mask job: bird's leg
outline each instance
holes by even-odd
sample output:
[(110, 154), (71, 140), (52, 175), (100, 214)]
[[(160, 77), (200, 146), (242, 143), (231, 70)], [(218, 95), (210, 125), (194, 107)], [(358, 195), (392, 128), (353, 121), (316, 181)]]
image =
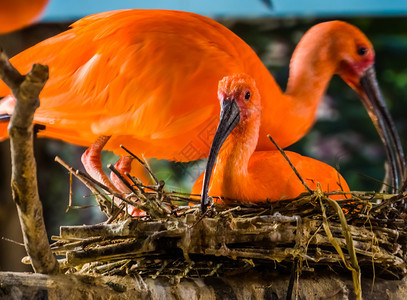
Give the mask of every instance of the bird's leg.
[(83, 154), (81, 158), (82, 163), (85, 169), (90, 176), (101, 183), (114, 190), (115, 191), (119, 191), (112, 183), (104, 172), (103, 172), (101, 160), (101, 152), (104, 147), (110, 138), (110, 136), (100, 136)]
[[(121, 156), (120, 158), (115, 165), (115, 169), (121, 173), (124, 176), (126, 172), (130, 173), (131, 169), (131, 165), (133, 160), (133, 158), (129, 156)], [(110, 175), (110, 179), (112, 182), (116, 187), (118, 189), (123, 193), (129, 193), (131, 192), (127, 186), (112, 172)], [(146, 214), (144, 211), (134, 207), (130, 206), (128, 209), (129, 214), (134, 217), (136, 217), (145, 216)]]
[[(133, 158), (128, 156), (121, 156), (120, 158), (115, 165), (115, 169), (125, 177), (125, 172), (130, 173), (131, 169), (131, 164), (133, 160)], [(111, 182), (114, 184), (119, 191), (126, 194), (131, 192), (129, 188), (112, 172), (111, 171), (110, 178)]]
[[(100, 136), (85, 152), (82, 156), (81, 160), (87, 172), (91, 177), (105, 185), (114, 191), (121, 193), (129, 193), (130, 191), (117, 177), (117, 176), (112, 173), (111, 178), (112, 181), (110, 181), (106, 174), (103, 172), (101, 160), (101, 152), (106, 144), (110, 138), (110, 136)], [(122, 174), (125, 172), (130, 172), (131, 168), (131, 164), (132, 158), (130, 157), (122, 156), (116, 164), (115, 166), (118, 171)], [(131, 206), (127, 208), (130, 215), (135, 216), (142, 216), (146, 213)], [(116, 198), (115, 197), (114, 202), (118, 205), (120, 205), (122, 201)]]

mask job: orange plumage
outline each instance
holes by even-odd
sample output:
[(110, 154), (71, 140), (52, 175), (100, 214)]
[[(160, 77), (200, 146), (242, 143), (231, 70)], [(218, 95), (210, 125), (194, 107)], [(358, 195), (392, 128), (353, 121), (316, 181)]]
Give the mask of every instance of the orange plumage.
[[(252, 78), (245, 74), (237, 74), (224, 78), (219, 84), (219, 98), (222, 108), (221, 118), (209, 157), (207, 171), (209, 176), (212, 169), (210, 164), (214, 162), (214, 156), (217, 156), (217, 162), (212, 174), (212, 180), (209, 186), (209, 196), (238, 200), (244, 202), (260, 202), (294, 198), (306, 190), (280, 152), (276, 150), (268, 151), (255, 151), (259, 134), (261, 107), (260, 95)], [(315, 190), (319, 183), (323, 191), (328, 192), (341, 190), (345, 192), (349, 191), (347, 183), (335, 169), (319, 161), (291, 152), (286, 152), (288, 157), (310, 188)], [(197, 180), (191, 193), (201, 193), (203, 178)], [(233, 128), (230, 133), (224, 132), (224, 128)], [(218, 141), (227, 136), (223, 144)], [(236, 123), (232, 123), (235, 118), (240, 120)], [(218, 156), (215, 154), (221, 146)]]
[[(41, 104), (35, 115), (35, 122), (46, 126), (39, 136), (55, 138), (85, 146), (94, 145), (82, 158), (85, 168), (96, 178), (102, 177), (105, 183), (109, 182), (96, 160), (100, 159), (100, 150), (107, 149), (121, 155), (126, 154), (119, 146), (123, 144), (137, 154), (143, 153), (147, 157), (180, 161), (189, 161), (207, 157), (213, 133), (219, 120), (219, 107), (216, 96), (216, 88), (219, 80), (228, 74), (246, 73), (255, 79), (262, 101), (262, 113), (257, 150), (269, 150), (274, 148), (265, 135), (270, 134), (281, 147), (286, 147), (301, 138), (313, 124), (317, 107), (333, 74), (340, 74), (349, 85), (357, 91), (365, 103), (369, 101), (369, 96), (359, 82), (373, 66), (374, 51), (370, 42), (358, 29), (349, 24), (337, 21), (322, 23), (315, 26), (304, 36), (294, 53), (290, 66), (290, 76), (286, 93), (282, 92), (268, 71), (251, 48), (231, 31), (211, 19), (191, 13), (161, 10), (122, 10), (96, 14), (82, 19), (73, 24), (71, 29), (36, 45), (13, 57), (11, 61), (21, 73), (26, 73), (34, 62), (46, 64), (50, 67), (50, 78), (40, 96)], [(0, 114), (13, 112), (13, 98), (9, 96), (0, 101)], [(0, 96), (10, 95), (8, 88), (0, 82)], [(366, 105), (371, 116), (379, 118), (381, 113)]]
[[(373, 61), (374, 53), (370, 43), (361, 32), (352, 26), (343, 22), (323, 23), (306, 36), (297, 49), (291, 64), (291, 74), (287, 93), (283, 94), (268, 71), (251, 48), (228, 29), (209, 18), (185, 12), (154, 10), (124, 10), (96, 14), (77, 21), (70, 30), (44, 41), (13, 57), (11, 61), (21, 73), (27, 73), (35, 61), (50, 66), (50, 78), (41, 95), (41, 105), (35, 116), (35, 122), (46, 125), (47, 129), (41, 132), (42, 136), (56, 138), (89, 147), (100, 135), (112, 136), (105, 149), (120, 153), (119, 144), (125, 144), (130, 148), (149, 157), (188, 161), (207, 157), (210, 141), (205, 138), (206, 129), (214, 130), (218, 121), (219, 108), (216, 97), (217, 83), (227, 74), (245, 72), (254, 78), (261, 93), (264, 115), (261, 122), (259, 150), (273, 149), (265, 134), (271, 134), (281, 147), (288, 146), (302, 137), (314, 122), (315, 112), (332, 74), (340, 72), (341, 53), (352, 52), (352, 60), (366, 60), (366, 66)], [(324, 53), (330, 49), (329, 41), (334, 40), (336, 44), (341, 45), (334, 37), (347, 43), (330, 56)], [(365, 58), (357, 57), (355, 46), (362, 43), (371, 51)], [(184, 158), (182, 150), (192, 145), (197, 151)], [(0, 95), (4, 96), (9, 93), (8, 88), (0, 84)]]
[(35, 21), (44, 9), (47, 4), (49, 0), (2, 0), (0, 3), (0, 34), (10, 32), (21, 28), (25, 26), (29, 25)]
[[(292, 199), (307, 191), (285, 159), (279, 151), (275, 150), (268, 151), (256, 151), (251, 155), (246, 167), (247, 169), (245, 177), (237, 175), (241, 170), (225, 168), (225, 166), (217, 164), (212, 176), (212, 181), (209, 188), (209, 196), (251, 203), (282, 200), (287, 199)], [(317, 189), (319, 184), (322, 191), (327, 192), (339, 191), (348, 192), (349, 188), (345, 180), (340, 173), (330, 166), (317, 160), (289, 151), (284, 151), (308, 186), (313, 190)], [(204, 174), (202, 174), (194, 184), (191, 194), (201, 194)], [(331, 195), (330, 199), (344, 199), (343, 195)], [(218, 161), (222, 160), (221, 156)]]
[[(233, 71), (248, 69), (265, 74), (275, 86), (271, 76), (250, 47), (224, 27), (212, 20), (193, 14), (168, 11), (150, 11), (126, 10), (98, 14), (80, 20), (73, 25), (72, 29), (36, 45), (11, 59), (12, 63), (23, 73), (27, 72), (34, 61), (50, 66), (50, 78), (41, 95), (41, 105), (35, 116), (35, 122), (46, 125), (47, 129), (39, 134), (48, 137), (57, 138), (89, 147), (100, 135), (112, 136), (105, 148), (120, 154), (119, 144), (124, 144), (129, 148), (147, 156), (185, 161), (204, 158), (209, 151), (209, 140), (201, 140), (197, 135), (211, 125), (216, 126), (218, 111), (216, 96), (216, 84), (224, 75)], [(192, 142), (199, 151), (186, 158), (180, 152)], [(0, 95), (7, 95), (8, 91), (5, 86), (0, 86)]]

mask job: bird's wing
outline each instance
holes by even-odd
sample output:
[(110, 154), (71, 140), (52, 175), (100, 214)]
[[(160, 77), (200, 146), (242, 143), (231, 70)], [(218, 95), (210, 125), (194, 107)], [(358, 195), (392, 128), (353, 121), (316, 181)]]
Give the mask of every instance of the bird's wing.
[[(85, 18), (73, 24), (71, 29), (54, 37), (44, 41), (14, 57), (11, 61), (22, 74), (28, 72), (33, 62), (47, 64), (50, 69), (50, 78), (41, 94), (41, 105), (36, 114), (35, 121), (57, 128), (73, 128), (88, 135), (99, 135), (130, 134), (135, 136), (157, 138), (166, 134), (174, 135), (180, 126), (187, 128), (199, 126), (210, 115), (217, 114), (218, 106), (216, 94), (217, 83), (224, 75), (242, 71), (244, 65), (239, 59), (239, 49), (233, 39), (225, 35), (228, 30), (212, 20), (192, 14), (179, 14), (168, 11), (144, 11), (126, 10), (99, 14)], [(10, 93), (5, 86), (0, 85), (0, 96)]]

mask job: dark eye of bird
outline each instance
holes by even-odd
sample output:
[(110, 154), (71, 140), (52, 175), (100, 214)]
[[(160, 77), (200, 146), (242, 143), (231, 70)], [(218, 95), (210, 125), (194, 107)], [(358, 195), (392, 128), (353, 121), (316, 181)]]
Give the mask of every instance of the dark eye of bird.
[(251, 95), (250, 96), (250, 92), (246, 92), (245, 97), (246, 100), (249, 100)]
[(368, 50), (368, 48), (366, 47), (362, 47), (364, 46), (360, 47), (357, 49), (357, 53), (361, 56), (363, 56), (367, 54)]

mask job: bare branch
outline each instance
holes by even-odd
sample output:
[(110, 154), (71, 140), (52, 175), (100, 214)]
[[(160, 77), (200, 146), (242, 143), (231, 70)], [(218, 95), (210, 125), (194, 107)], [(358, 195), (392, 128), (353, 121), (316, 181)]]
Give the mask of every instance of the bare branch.
[(27, 75), (23, 76), (11, 65), (5, 53), (0, 49), (0, 77), (11, 89), (16, 100), (16, 103), (13, 115), (10, 120), (9, 131), (12, 160), (12, 178), (11, 183), (13, 198), (16, 204), (23, 233), (24, 243), (27, 252), (30, 257), (32, 266), (35, 272), (39, 273), (50, 274), (58, 273), (59, 269), (58, 263), (51, 251), (43, 218), (43, 214), (42, 205), (39, 198), (37, 183), (36, 166), (33, 150), (33, 119), (35, 111), (39, 105), (39, 95), (48, 78), (48, 67), (36, 63)]

